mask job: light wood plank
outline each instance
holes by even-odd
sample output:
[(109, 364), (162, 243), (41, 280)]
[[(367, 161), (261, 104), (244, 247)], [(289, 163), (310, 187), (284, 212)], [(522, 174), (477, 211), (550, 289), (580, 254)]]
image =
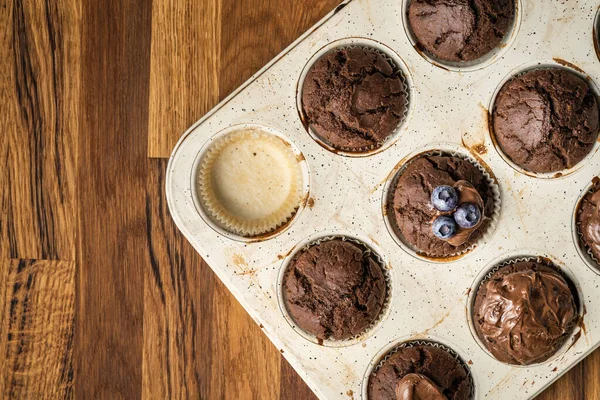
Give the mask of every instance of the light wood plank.
[(6, 399), (45, 398), (66, 399), (73, 398), (74, 393), (73, 380), (73, 341), (75, 293), (75, 266), (73, 262), (21, 260), (5, 260), (0, 266), (0, 397)]
[(151, 160), (147, 201), (149, 249), (151, 260), (144, 273), (144, 328), (143, 397), (147, 399), (158, 398), (185, 398), (226, 399), (279, 399), (279, 353), (253, 321), (179, 232), (169, 215), (163, 188), (167, 160)]
[(79, 71), (80, 3), (67, 0), (45, 1), (5, 0), (0, 8), (0, 94), (2, 135), (0, 153), (2, 168), (0, 179), (2, 186), (2, 220), (0, 224), (0, 254), (5, 258), (55, 259), (75, 260), (75, 217), (74, 213), (75, 173), (74, 162), (78, 127)]
[(221, 0), (192, 1), (188, 0), (153, 1), (153, 9), (150, 96), (150, 117), (148, 147), (148, 156), (153, 157), (169, 157), (179, 137), (193, 123), (218, 103), (218, 88), (220, 59), (219, 54), (220, 46)]

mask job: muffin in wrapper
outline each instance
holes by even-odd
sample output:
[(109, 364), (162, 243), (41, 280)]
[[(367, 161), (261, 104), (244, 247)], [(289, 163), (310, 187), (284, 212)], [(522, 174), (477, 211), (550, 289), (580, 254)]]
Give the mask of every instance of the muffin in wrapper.
[[(475, 286), (471, 300), (471, 328), (483, 349), (498, 361), (515, 366), (530, 366), (544, 363), (557, 357), (564, 348), (569, 339), (573, 336), (580, 321), (580, 314), (581, 302), (580, 295), (573, 281), (558, 267), (551, 260), (544, 257), (514, 257), (500, 263), (487, 272), (479, 283)], [(568, 287), (574, 303), (574, 316), (565, 324), (565, 332), (554, 340), (554, 350), (544, 355), (539, 355), (534, 359), (534, 355), (526, 353), (530, 351), (527, 345), (522, 347), (521, 362), (515, 358), (509, 362), (508, 358), (516, 357), (511, 353), (498, 353), (503, 359), (498, 358), (485, 343), (485, 337), (478, 324), (477, 313), (477, 305), (483, 305), (487, 297), (481, 297), (482, 304), (478, 303), (480, 291), (489, 280), (494, 278), (497, 272), (511, 265), (520, 265), (524, 263), (532, 263), (538, 265), (540, 269), (532, 269), (537, 272), (553, 272), (561, 278)], [(514, 345), (521, 346), (522, 337), (528, 334), (535, 338), (540, 335), (535, 335), (536, 327), (534, 326), (528, 331), (511, 334), (520, 338)], [(555, 305), (552, 299), (548, 300), (542, 293), (533, 292), (527, 300), (535, 303), (541, 299), (551, 302), (550, 304)], [(527, 305), (520, 305), (512, 299), (506, 304), (516, 304), (515, 311), (519, 312), (524, 309)], [(508, 324), (512, 321), (514, 317), (502, 316), (501, 320)], [(522, 293), (514, 288), (510, 291), (505, 291), (505, 296), (510, 296), (511, 292)], [(521, 327), (525, 325), (524, 319), (515, 327)], [(541, 324), (541, 320), (534, 315), (533, 320)], [(558, 289), (554, 289), (552, 293), (559, 297)], [(528, 271), (523, 264), (523, 269), (516, 272), (524, 272)], [(556, 319), (559, 313), (551, 311)], [(501, 308), (502, 312), (508, 313), (511, 311)], [(526, 310), (524, 314), (527, 318), (530, 313)], [(546, 327), (546, 331), (551, 333), (552, 329)], [(546, 287), (548, 281), (542, 286)], [(495, 332), (501, 328), (496, 327)], [(535, 349), (540, 345), (531, 347)], [(511, 341), (511, 349), (514, 342)]]
[[(378, 48), (359, 44), (355, 45), (342, 45), (329, 51), (322, 55), (310, 66), (309, 70), (302, 83), (301, 94), (299, 106), (302, 117), (306, 124), (309, 131), (321, 141), (323, 145), (333, 151), (340, 151), (349, 155), (368, 154), (379, 149), (397, 132), (399, 127), (406, 121), (409, 109), (410, 94), (406, 78), (403, 71), (390, 56)], [(378, 83), (365, 84), (366, 79), (371, 77), (367, 76), (362, 82), (354, 82), (354, 95), (351, 101), (371, 109), (365, 110), (363, 115), (343, 115), (346, 111), (351, 114), (351, 110), (343, 106), (339, 102), (342, 97), (338, 94), (331, 102), (336, 102), (336, 106), (331, 106), (333, 111), (328, 111), (327, 107), (319, 111), (310, 111), (314, 114), (328, 115), (335, 119), (329, 122), (335, 125), (340, 124), (341, 133), (336, 137), (327, 129), (323, 130), (309, 116), (307, 109), (307, 103), (314, 105), (314, 101), (306, 94), (310, 91), (316, 92), (321, 97), (317, 103), (321, 106), (323, 105), (323, 89), (319, 86), (311, 90), (313, 83), (307, 83), (311, 79), (317, 79), (321, 73), (315, 73), (315, 68), (327, 58), (337, 54), (342, 51), (350, 51), (361, 49), (378, 55), (391, 69), (391, 75), (387, 78), (399, 78), (399, 91), (382, 97), (381, 101), (386, 101), (396, 95), (397, 103), (384, 104), (378, 103), (376, 108), (372, 103), (373, 99), (368, 99), (375, 94), (359, 95), (373, 89)], [(378, 137), (376, 143), (367, 144), (366, 141), (371, 141), (375, 138), (364, 139), (363, 133), (358, 133), (357, 128), (351, 126), (351, 120), (355, 118), (362, 124), (370, 125), (371, 121), (367, 122), (368, 119), (373, 118), (384, 107), (391, 109), (398, 108), (392, 113), (398, 121), (385, 137)], [(386, 116), (380, 116), (381, 118), (375, 130), (381, 128), (387, 118)], [(350, 108), (354, 110), (361, 108), (356, 105)], [(364, 90), (359, 90), (360, 86), (365, 86)], [(352, 141), (361, 142), (350, 145)], [(379, 76), (383, 76), (380, 72), (376, 72)], [(328, 139), (332, 134), (334, 137)]]
[[(309, 242), (290, 255), (288, 260), (284, 264), (280, 277), (281, 281), (279, 295), (281, 309), (292, 326), (299, 334), (309, 340), (328, 347), (344, 347), (365, 339), (371, 333), (380, 325), (388, 311), (391, 300), (392, 287), (390, 274), (379, 254), (362, 241), (345, 236), (326, 236)], [(291, 304), (290, 295), (298, 300), (299, 294), (294, 287), (294, 283), (302, 283), (302, 290), (307, 290), (307, 277), (296, 277), (295, 272), (290, 269), (293, 262), (305, 252), (314, 247), (336, 241), (350, 243), (354, 245), (362, 251), (362, 261), (372, 260), (381, 271), (384, 287), (384, 291), (381, 305), (375, 315), (366, 317), (369, 321), (361, 330), (351, 333), (346, 329), (353, 318), (347, 319), (348, 315), (344, 312), (336, 315), (336, 310), (341, 310), (341, 303), (326, 311), (333, 315), (328, 328), (333, 330), (330, 332), (325, 328), (326, 324), (321, 326), (320, 318), (316, 325), (310, 322), (310, 319), (298, 320), (298, 304)], [(356, 286), (354, 295), (357, 299), (371, 292), (374, 288), (367, 290), (368, 286)], [(334, 269), (329, 269), (325, 279), (333, 278), (332, 282), (340, 279), (344, 280), (341, 273), (337, 280), (332, 275), (337, 275)], [(334, 338), (335, 325), (339, 327), (338, 322), (344, 329), (339, 331), (344, 333), (343, 337)], [(316, 282), (312, 282), (316, 285), (309, 290), (319, 292), (324, 289)], [(319, 301), (319, 296), (310, 296), (311, 300)], [(362, 307), (355, 311), (360, 315)], [(316, 331), (322, 331), (323, 335), (318, 335)], [(311, 274), (313, 278), (320, 273)], [(343, 251), (339, 256), (343, 258)], [(343, 298), (350, 296), (344, 294)], [(312, 317), (317, 316), (313, 312)]]
[[(404, 366), (408, 374), (421, 374), (432, 381), (447, 396), (462, 400), (473, 399), (475, 395), (475, 386), (471, 372), (468, 366), (456, 352), (440, 343), (428, 340), (415, 340), (398, 344), (386, 353), (370, 372), (367, 380), (366, 395), (366, 400), (395, 400), (394, 391), (390, 384), (394, 385), (404, 376), (396, 376)], [(418, 351), (396, 366), (387, 364), (393, 360), (398, 352), (414, 348)], [(435, 368), (435, 356), (441, 357), (439, 368)], [(455, 367), (452, 372), (447, 362), (456, 361)], [(424, 357), (424, 350), (429, 350), (433, 358)], [(416, 358), (425, 358), (424, 363)]]
[(302, 170), (295, 154), (289, 144), (277, 136), (254, 128), (235, 131), (218, 138), (207, 149), (200, 162), (197, 175), (197, 191), (200, 203), (210, 218), (218, 225), (229, 232), (246, 237), (251, 237), (267, 234), (286, 224), (295, 214), (301, 203), (303, 194)]
[[(500, 190), (496, 180), (486, 168), (476, 160), (464, 154), (459, 151), (447, 149), (442, 149), (438, 150), (429, 150), (416, 155), (408, 160), (394, 175), (392, 179), (389, 191), (386, 195), (386, 211), (387, 215), (386, 220), (398, 244), (410, 253), (434, 262), (442, 261), (455, 260), (467, 254), (475, 249), (478, 245), (487, 241), (495, 230), (500, 217), (501, 203)], [(476, 230), (478, 237), (474, 240), (470, 239), (462, 245), (456, 247), (456, 251), (448, 252), (444, 254), (432, 254), (418, 247), (406, 238), (396, 220), (394, 202), (394, 197), (398, 188), (398, 180), (406, 170), (410, 164), (422, 158), (432, 157), (434, 156), (453, 157), (466, 161), (475, 167), (484, 179), (491, 194), (492, 205), (488, 211), (482, 214), (484, 218), (483, 222)], [(432, 241), (440, 241), (436, 237), (432, 234)]]

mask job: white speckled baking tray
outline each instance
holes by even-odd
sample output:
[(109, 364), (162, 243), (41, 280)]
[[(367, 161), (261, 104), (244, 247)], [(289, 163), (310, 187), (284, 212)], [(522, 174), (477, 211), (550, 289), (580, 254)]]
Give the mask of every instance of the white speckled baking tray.
[[(352, 0), (323, 20), (184, 134), (170, 159), (166, 188), (170, 210), (178, 227), (321, 399), (362, 398), (368, 372), (386, 350), (403, 341), (428, 338), (451, 348), (470, 364), (478, 398), (532, 398), (600, 344), (600, 275), (584, 261), (573, 238), (573, 212), (582, 193), (600, 171), (598, 144), (586, 160), (560, 178), (527, 176), (513, 168), (495, 148), (488, 130), (488, 110), (497, 89), (511, 75), (527, 67), (570, 63), (589, 77), (594, 85), (600, 82), (600, 63), (594, 49), (593, 28), (598, 5), (596, 1), (576, 1), (520, 0), (515, 31), (496, 55), (482, 65), (450, 70), (432, 64), (414, 48), (405, 29), (404, 10), (406, 0)], [(497, 178), (501, 193), (502, 205), (500, 221), (488, 241), (460, 260), (430, 263), (403, 250), (385, 227), (382, 198), (389, 176), (406, 157), (422, 150), (438, 147), (456, 149), (483, 161)], [(302, 125), (296, 104), (298, 83), (308, 62), (324, 47), (337, 40), (360, 44), (372, 39), (382, 50), (393, 51), (402, 62), (411, 88), (411, 107), (408, 120), (383, 150), (367, 157), (348, 157), (330, 152), (314, 141)], [(303, 155), (309, 192), (306, 203), (287, 230), (265, 241), (244, 241), (221, 232), (202, 217), (193, 197), (194, 167), (201, 151), (213, 136), (238, 124), (261, 125), (287, 139)], [(497, 362), (483, 350), (471, 333), (468, 315), (471, 287), (496, 260), (529, 255), (547, 255), (566, 271), (578, 286), (586, 312), (581, 337), (548, 362), (530, 367), (513, 367)], [(280, 308), (278, 290), (280, 271), (289, 254), (308, 239), (334, 235), (345, 235), (361, 239), (378, 252), (390, 269), (392, 296), (389, 309), (375, 331), (342, 345), (320, 346), (294, 329)]]

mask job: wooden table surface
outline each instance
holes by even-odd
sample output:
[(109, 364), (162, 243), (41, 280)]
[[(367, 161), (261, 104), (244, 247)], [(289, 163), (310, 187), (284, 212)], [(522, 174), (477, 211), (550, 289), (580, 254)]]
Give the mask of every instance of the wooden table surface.
[[(2, 215), (0, 227), (0, 398), (162, 399), (167, 398), (236, 399), (313, 399), (312, 393), (176, 229), (169, 215), (163, 191), (167, 158), (181, 133), (334, 7), (339, 0), (0, 0), (0, 110), (1, 116), (0, 179)], [(542, 395), (542, 399), (600, 399), (600, 352), (595, 353)]]

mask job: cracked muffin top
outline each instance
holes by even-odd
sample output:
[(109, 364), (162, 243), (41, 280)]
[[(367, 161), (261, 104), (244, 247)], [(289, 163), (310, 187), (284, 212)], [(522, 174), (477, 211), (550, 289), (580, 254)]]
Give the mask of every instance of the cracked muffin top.
[[(439, 258), (453, 256), (467, 249), (481, 237), (489, 227), (494, 208), (494, 198), (493, 191), (484, 175), (477, 167), (467, 160), (457, 157), (441, 155), (439, 156), (418, 156), (410, 162), (398, 178), (393, 194), (391, 215), (400, 236), (420, 253), (426, 256)], [(439, 213), (431, 203), (432, 192), (439, 186), (455, 186), (460, 182), (466, 182), (472, 186), (481, 198), (483, 206), (481, 212), (483, 219), (480, 225), (470, 233), (468, 239), (459, 244), (436, 237), (432, 228), (436, 218)]]
[(425, 51), (437, 58), (448, 61), (461, 62), (471, 61), (480, 58), (498, 46), (512, 25), (515, 13), (515, 0), (412, 0), (408, 8), (408, 19), (410, 27), (416, 39)]
[[(424, 398), (438, 399), (440, 395), (450, 400), (464, 400), (471, 399), (472, 385), (467, 369), (455, 356), (448, 351), (428, 344), (423, 344), (399, 349), (383, 362), (381, 366), (370, 375), (368, 386), (368, 400), (395, 400), (407, 397), (398, 396), (406, 377), (414, 376), (420, 380), (429, 383), (429, 396)], [(419, 388), (414, 385), (415, 392)], [(417, 398), (415, 395), (407, 398)], [(436, 397), (431, 396), (433, 391)], [(431, 390), (432, 386), (435, 391)]]
[(549, 173), (571, 168), (588, 155), (598, 137), (599, 121), (599, 111), (596, 97), (587, 82), (575, 74), (562, 68), (548, 68), (539, 70), (532, 70), (513, 78), (502, 87), (495, 101), (493, 112), (493, 127), (496, 140), (502, 150), (514, 163), (527, 170), (536, 173)]
[(331, 337), (336, 340), (347, 339), (362, 333), (378, 319), (386, 298), (387, 288), (381, 265), (377, 262), (375, 256), (357, 244), (339, 239), (334, 239), (311, 246), (295, 255), (288, 266), (283, 279), (284, 302), (291, 316), (299, 327), (323, 340)]
[(316, 61), (307, 74), (302, 88), (302, 105), (306, 121), (310, 129), (334, 149), (358, 152), (378, 148), (395, 130), (404, 118), (407, 102), (407, 96), (404, 85), (397, 71), (387, 59), (377, 50), (361, 47), (340, 48), (328, 53)]

